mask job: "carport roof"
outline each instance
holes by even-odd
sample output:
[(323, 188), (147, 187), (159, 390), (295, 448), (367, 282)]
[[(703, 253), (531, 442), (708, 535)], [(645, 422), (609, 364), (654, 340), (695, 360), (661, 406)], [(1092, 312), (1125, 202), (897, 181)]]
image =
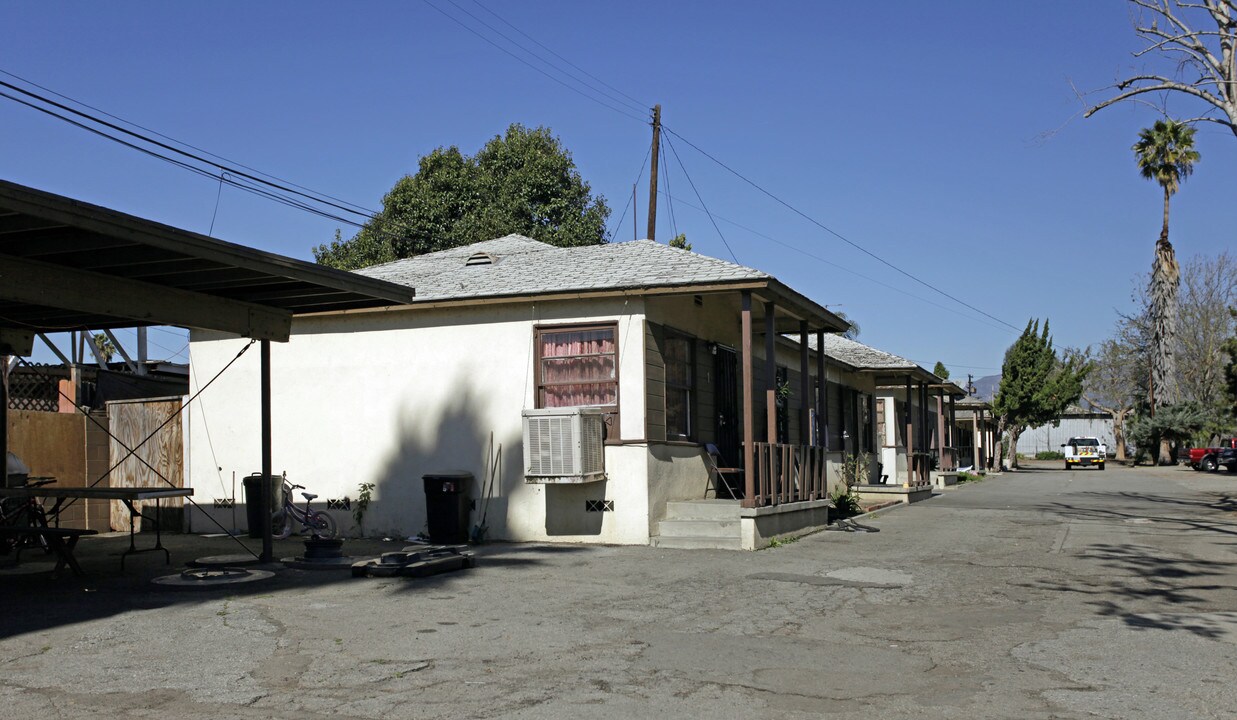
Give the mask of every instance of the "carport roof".
[(0, 335), (0, 344), (14, 349), (13, 338), (34, 333), (165, 324), (224, 331), (253, 338), (286, 341), (292, 315), (409, 304), (415, 299), (413, 288), (238, 245), (39, 190), (0, 180)]

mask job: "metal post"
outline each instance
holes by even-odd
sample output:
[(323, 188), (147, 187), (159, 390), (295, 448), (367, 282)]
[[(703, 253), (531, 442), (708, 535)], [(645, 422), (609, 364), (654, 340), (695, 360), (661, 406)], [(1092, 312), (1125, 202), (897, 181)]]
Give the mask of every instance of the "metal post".
[(0, 354), (0, 452), (5, 458), (5, 474), (1, 483), (0, 487), (7, 487), (8, 482), (7, 473), (8, 413), (9, 400), (8, 396), (9, 376), (9, 356)]
[(261, 529), (262, 547), (261, 562), (268, 563), (273, 562), (273, 524), (270, 518), (272, 499), (270, 478), (273, 474), (271, 446), (271, 398), (270, 341), (263, 338), (260, 342), (261, 424), (260, 436), (262, 460), (262, 481), (260, 485), (259, 501), (263, 510), (261, 515), (264, 519)]

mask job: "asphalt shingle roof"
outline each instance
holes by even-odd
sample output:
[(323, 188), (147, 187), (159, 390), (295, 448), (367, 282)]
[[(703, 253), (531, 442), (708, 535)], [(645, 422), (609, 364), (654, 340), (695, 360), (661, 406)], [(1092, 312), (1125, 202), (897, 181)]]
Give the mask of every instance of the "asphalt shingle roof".
[[(360, 270), (360, 274), (415, 287), (418, 302), (487, 297), (513, 297), (564, 292), (683, 286), (750, 280), (769, 280), (771, 276), (761, 271), (645, 240), (577, 247), (559, 248), (517, 234), (496, 239), (405, 259)], [(493, 264), (465, 265), (469, 258), (485, 252), (494, 258)]]
[[(919, 367), (914, 362), (902, 357), (867, 346), (839, 335), (825, 334), (823, 338), (824, 344), (822, 351), (825, 356), (859, 369), (911, 369)], [(809, 335), (809, 348), (817, 349), (816, 337)]]

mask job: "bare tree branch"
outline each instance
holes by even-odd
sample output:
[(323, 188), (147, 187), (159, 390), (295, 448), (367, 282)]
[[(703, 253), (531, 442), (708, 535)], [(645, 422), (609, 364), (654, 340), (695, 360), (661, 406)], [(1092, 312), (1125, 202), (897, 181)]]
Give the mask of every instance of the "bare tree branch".
[[(1118, 91), (1116, 95), (1087, 108), (1083, 117), (1088, 117), (1107, 107), (1128, 100), (1137, 102), (1147, 93), (1168, 93), (1183, 94), (1204, 102), (1222, 113), (1225, 119), (1203, 115), (1188, 122), (1205, 121), (1225, 125), (1237, 136), (1237, 0), (1127, 0), (1134, 10), (1134, 32), (1148, 44), (1132, 54), (1136, 58), (1159, 56), (1167, 60), (1177, 57), (1173, 76), (1154, 72), (1145, 72), (1127, 77), (1109, 87)], [(1185, 79), (1186, 67), (1198, 73), (1198, 77), (1192, 81)]]

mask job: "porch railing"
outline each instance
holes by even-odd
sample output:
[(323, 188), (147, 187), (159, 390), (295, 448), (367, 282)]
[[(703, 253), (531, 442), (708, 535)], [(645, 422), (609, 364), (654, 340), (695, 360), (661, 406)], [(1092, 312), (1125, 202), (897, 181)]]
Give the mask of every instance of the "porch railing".
[(827, 497), (826, 478), (826, 456), (824, 447), (757, 442), (753, 444), (754, 494), (746, 502), (752, 506), (762, 506), (821, 499)]

